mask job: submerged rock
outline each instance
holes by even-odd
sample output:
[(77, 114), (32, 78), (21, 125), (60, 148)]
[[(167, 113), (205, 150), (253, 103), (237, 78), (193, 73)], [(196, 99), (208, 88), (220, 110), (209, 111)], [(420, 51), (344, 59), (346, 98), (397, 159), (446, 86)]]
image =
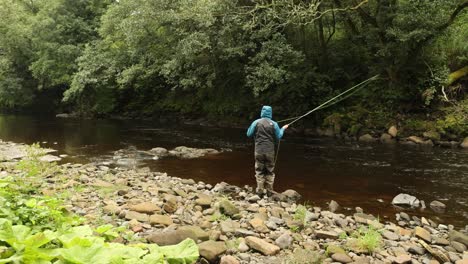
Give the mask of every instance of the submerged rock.
[(436, 201), (432, 201), (430, 204), (431, 209), (435, 211), (435, 212), (442, 213), (445, 211), (446, 207), (447, 206), (443, 203), (439, 201), (435, 200)]
[(369, 134), (365, 134), (365, 135), (360, 136), (358, 140), (360, 142), (369, 143), (378, 141), (377, 140), (377, 139), (373, 137)]
[(218, 151), (210, 148), (202, 149), (192, 148), (183, 146), (179, 146), (169, 151), (169, 155), (176, 157), (178, 157), (184, 159), (190, 159), (197, 158), (210, 154), (217, 154), (220, 152)]
[(420, 203), (419, 199), (418, 199), (414, 196), (412, 196), (408, 194), (401, 193), (394, 197), (392, 201), (392, 204), (400, 206), (406, 206), (415, 207), (419, 207)]

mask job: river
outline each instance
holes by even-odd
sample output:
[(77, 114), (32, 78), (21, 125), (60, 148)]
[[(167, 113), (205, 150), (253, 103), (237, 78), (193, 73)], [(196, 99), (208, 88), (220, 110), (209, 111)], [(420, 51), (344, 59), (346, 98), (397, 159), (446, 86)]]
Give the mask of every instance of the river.
[[(436, 221), (463, 227), (468, 223), (468, 151), (460, 149), (424, 148), (410, 146), (374, 144), (370, 145), (320, 138), (289, 136), (287, 131), (280, 150), (276, 171), (275, 189), (279, 191), (294, 189), (303, 195), (303, 202), (324, 207), (331, 200), (335, 200), (344, 208), (343, 212), (353, 212), (355, 207), (359, 206), (382, 219), (394, 220), (394, 215), (399, 209), (391, 205), (392, 198), (399, 193), (408, 193), (425, 201), (427, 206), (436, 199), (448, 205), (445, 213), (435, 213), (429, 208), (424, 210), (414, 209), (405, 209), (411, 215), (427, 216)], [(59, 153), (70, 155), (61, 162), (93, 162), (111, 159), (114, 151), (124, 148), (134, 147), (140, 150), (148, 150), (155, 147), (171, 148), (182, 145), (190, 147), (209, 147), (228, 150), (218, 155), (190, 160), (182, 160), (173, 158), (140, 161), (137, 166), (147, 166), (156, 171), (166, 172), (170, 175), (183, 178), (190, 178), (212, 184), (223, 181), (240, 186), (247, 185), (255, 185), (253, 174), (253, 141), (245, 137), (245, 129), (212, 128), (193, 126), (165, 125), (147, 121), (117, 120), (93, 120), (63, 119), (52, 117), (44, 117), (0, 115), (0, 140), (29, 143), (41, 142), (41, 146), (57, 149)]]

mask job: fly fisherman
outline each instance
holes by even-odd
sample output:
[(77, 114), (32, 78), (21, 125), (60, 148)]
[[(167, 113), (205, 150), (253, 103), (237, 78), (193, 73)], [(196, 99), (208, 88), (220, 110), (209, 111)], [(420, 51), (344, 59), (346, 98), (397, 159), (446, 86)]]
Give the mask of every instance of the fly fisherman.
[(266, 192), (270, 196), (273, 192), (273, 187), (275, 175), (273, 171), (275, 164), (275, 142), (279, 141), (288, 127), (287, 124), (280, 129), (277, 123), (272, 120), (272, 108), (269, 106), (263, 106), (261, 112), (261, 118), (254, 121), (247, 130), (247, 136), (250, 137), (254, 136), (255, 142), (255, 175), (257, 184), (256, 193), (263, 196)]

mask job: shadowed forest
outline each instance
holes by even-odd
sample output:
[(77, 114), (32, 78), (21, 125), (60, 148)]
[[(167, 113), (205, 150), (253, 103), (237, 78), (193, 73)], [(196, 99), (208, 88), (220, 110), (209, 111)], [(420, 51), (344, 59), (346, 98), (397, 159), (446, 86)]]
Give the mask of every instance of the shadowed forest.
[(468, 100), (466, 94), (468, 67), (468, 2), (464, 0), (364, 0), (308, 0), (304, 1), (284, 0), (233, 1), (219, 0), (0, 0), (0, 108), (7, 112), (73, 113), (89, 117), (106, 117), (115, 115), (131, 117), (157, 117), (167, 116), (228, 122), (236, 122), (257, 116), (261, 104), (271, 105), (277, 118), (288, 117), (303, 113), (361, 81), (378, 74), (380, 78), (351, 98), (312, 117), (307, 120), (315, 125), (331, 126), (354, 136), (368, 129), (381, 130), (394, 123), (411, 131), (435, 131), (448, 138), (467, 136), (468, 131)]

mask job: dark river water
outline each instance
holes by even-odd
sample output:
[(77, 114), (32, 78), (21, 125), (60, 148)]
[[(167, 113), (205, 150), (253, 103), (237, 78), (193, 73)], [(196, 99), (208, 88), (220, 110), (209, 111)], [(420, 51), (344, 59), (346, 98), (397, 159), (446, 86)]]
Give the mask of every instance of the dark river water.
[[(389, 146), (379, 144), (367, 145), (354, 143), (347, 143), (321, 138), (291, 136), (286, 132), (280, 151), (276, 171), (275, 190), (295, 189), (304, 196), (304, 202), (323, 207), (331, 200), (336, 200), (345, 210), (353, 210), (357, 205), (383, 219), (394, 220), (394, 214), (399, 210), (391, 205), (392, 198), (399, 193), (408, 193), (425, 201), (427, 206), (435, 199), (447, 204), (446, 213), (435, 213), (429, 207), (422, 211), (418, 209), (406, 211), (412, 215), (428, 216), (433, 220), (462, 227), (468, 224), (468, 151), (460, 149), (424, 148), (396, 145)], [(119, 149), (133, 147), (139, 150), (148, 150), (155, 147), (170, 148), (183, 145), (190, 147), (210, 147), (218, 149), (231, 149), (218, 155), (190, 160), (182, 160), (174, 158), (141, 161), (137, 166), (147, 166), (156, 171), (166, 172), (170, 175), (183, 178), (190, 178), (212, 184), (223, 181), (240, 186), (247, 185), (255, 185), (253, 164), (253, 142), (245, 136), (245, 129), (210, 128), (191, 126), (163, 125), (147, 121), (113, 120), (86, 120), (0, 115), (0, 140), (27, 143), (41, 142), (42, 146), (57, 149), (59, 153), (71, 155), (63, 162), (91, 162), (112, 159), (113, 152)]]

